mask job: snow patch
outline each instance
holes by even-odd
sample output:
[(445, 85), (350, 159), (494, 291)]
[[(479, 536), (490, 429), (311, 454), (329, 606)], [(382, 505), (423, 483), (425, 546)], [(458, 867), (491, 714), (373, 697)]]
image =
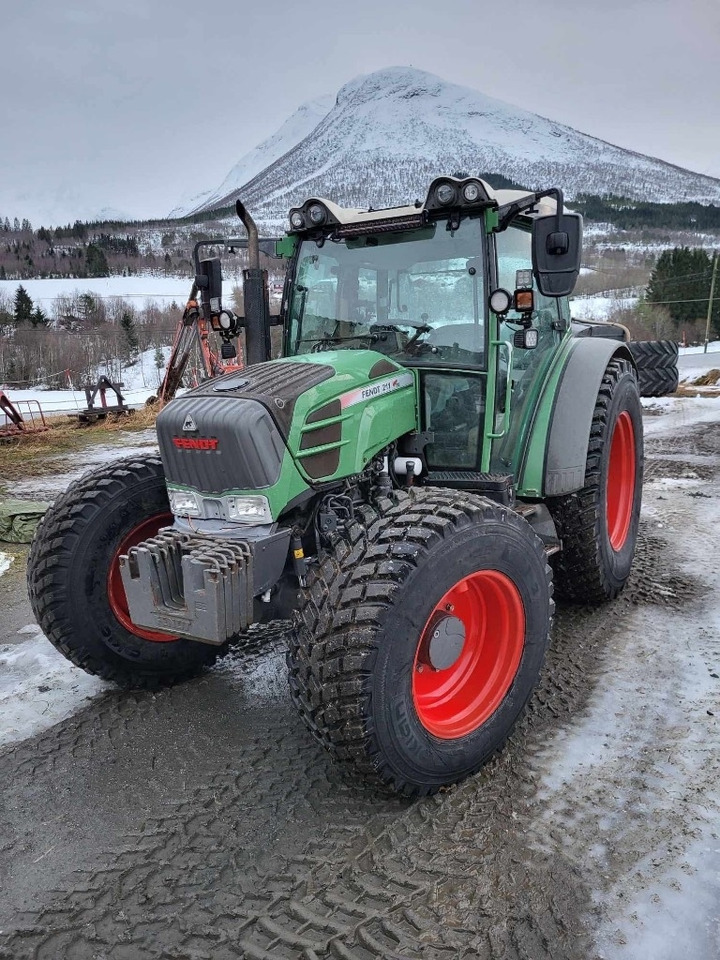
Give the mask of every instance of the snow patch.
[(2, 576), (9, 568), (12, 562), (13, 558), (7, 554), (0, 552), (0, 576)]
[(29, 625), (20, 632), (33, 636), (17, 644), (0, 644), (0, 747), (23, 740), (48, 728), (76, 712), (92, 699), (111, 686), (69, 663), (48, 641), (36, 626)]

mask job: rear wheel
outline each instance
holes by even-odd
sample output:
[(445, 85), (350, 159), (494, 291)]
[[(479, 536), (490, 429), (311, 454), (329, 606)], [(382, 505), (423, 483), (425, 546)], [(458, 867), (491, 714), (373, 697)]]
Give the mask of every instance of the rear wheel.
[(679, 377), (677, 364), (678, 358), (678, 342), (670, 340), (660, 341), (631, 341), (628, 345), (638, 368), (638, 384), (640, 395), (644, 397), (658, 397), (674, 393), (678, 387)]
[(379, 513), (367, 507), (363, 523), (353, 523), (346, 538), (312, 572), (299, 612), (299, 625), (289, 651), (290, 688), (293, 699), (308, 727), (336, 758), (346, 762), (365, 778), (390, 784), (397, 791), (410, 796), (431, 793), (476, 771), (504, 743), (536, 684), (546, 649), (553, 606), (551, 574), (541, 543), (524, 520), (511, 511), (474, 495), (451, 491), (420, 491), (383, 504)]
[(172, 522), (161, 461), (155, 456), (142, 461), (133, 459), (118, 462), (89, 473), (72, 485), (45, 515), (31, 547), (28, 565), (28, 585), (31, 604), (39, 625), (53, 645), (78, 667), (127, 687), (153, 687), (190, 677), (213, 662), (227, 650), (227, 645), (217, 647), (137, 627), (131, 622), (117, 559), (130, 548)]
[(642, 417), (637, 383), (631, 363), (617, 358), (610, 362), (603, 378), (594, 411), (586, 463), (585, 486), (579, 492), (548, 502), (563, 548), (554, 558), (557, 592), (560, 597), (579, 602), (596, 602), (614, 598), (622, 589), (630, 574), (636, 546), (641, 505), (643, 460)]

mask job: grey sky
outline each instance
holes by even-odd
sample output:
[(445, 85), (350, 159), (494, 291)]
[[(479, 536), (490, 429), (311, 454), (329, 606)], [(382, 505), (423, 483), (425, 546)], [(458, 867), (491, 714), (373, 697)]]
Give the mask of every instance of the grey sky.
[(26, 0), (3, 12), (3, 53), (0, 64), (4, 142), (0, 157), (0, 215), (29, 216), (36, 226), (43, 220), (71, 219), (106, 206), (136, 215), (164, 215), (182, 195), (215, 187), (242, 154), (273, 132), (302, 101), (333, 91), (356, 75), (392, 65), (413, 65), (612, 142), (720, 178), (720, 3), (716, 0), (552, 0), (507, 0), (490, 4), (475, 0), (394, 2), (390, 0), (321, 0), (253, 2), (220, 0), (205, 4), (185, 0)]

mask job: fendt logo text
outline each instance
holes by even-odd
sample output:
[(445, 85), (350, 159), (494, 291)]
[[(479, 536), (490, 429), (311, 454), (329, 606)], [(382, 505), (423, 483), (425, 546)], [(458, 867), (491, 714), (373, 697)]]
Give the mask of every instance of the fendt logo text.
[(179, 437), (173, 437), (173, 442), (175, 446), (181, 449), (199, 450), (206, 451), (212, 451), (218, 449), (219, 441), (217, 438), (201, 438)]

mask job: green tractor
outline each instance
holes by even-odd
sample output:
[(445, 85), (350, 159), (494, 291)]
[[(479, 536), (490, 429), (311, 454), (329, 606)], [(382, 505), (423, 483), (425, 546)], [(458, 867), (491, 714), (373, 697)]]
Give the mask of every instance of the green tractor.
[(293, 617), (287, 661), (291, 696), (305, 724), (332, 755), (362, 776), (409, 796), (429, 794), (476, 771), (506, 740), (539, 679), (553, 617), (553, 571), (558, 595), (581, 602), (602, 602), (618, 595), (630, 575), (638, 532), (643, 462), (641, 411), (635, 361), (627, 343), (612, 337), (573, 335), (568, 302), (580, 265), (582, 220), (564, 210), (561, 192), (555, 188), (536, 193), (495, 190), (479, 178), (440, 177), (431, 184), (424, 200), (401, 208), (353, 210), (314, 197), (290, 212), (290, 231), (272, 247), (288, 264), (281, 310), (282, 358), (271, 360), (267, 273), (260, 268), (258, 230), (240, 202), (237, 210), (248, 231), (249, 266), (244, 272), (244, 318), (222, 309), (220, 260), (195, 258), (203, 318), (224, 336), (223, 357), (233, 356), (232, 338), (244, 330), (248, 366), (200, 385), (169, 403), (156, 419), (160, 457), (126, 459), (91, 472), (72, 485), (46, 515), (30, 552), (28, 579), (33, 612), (49, 640), (77, 666), (128, 687), (154, 686), (190, 677), (222, 656), (255, 625)]

